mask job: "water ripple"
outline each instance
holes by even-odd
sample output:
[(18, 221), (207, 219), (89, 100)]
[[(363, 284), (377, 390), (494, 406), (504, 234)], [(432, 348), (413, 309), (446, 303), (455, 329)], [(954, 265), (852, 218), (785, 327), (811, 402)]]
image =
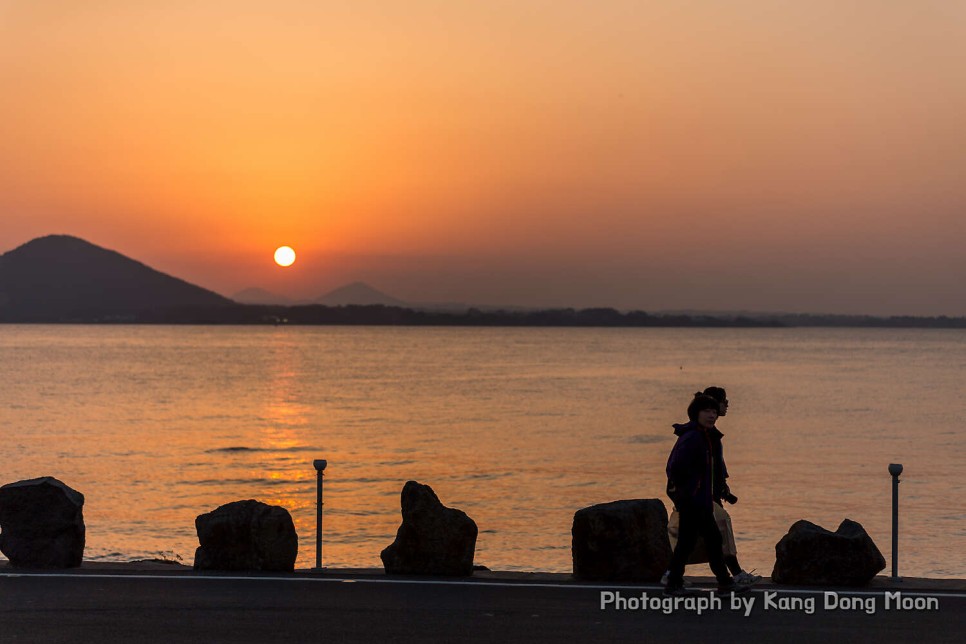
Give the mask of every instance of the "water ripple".
[(266, 448), (242, 446), (231, 446), (211, 449), (204, 451), (208, 454), (223, 453), (289, 453), (302, 452), (319, 451), (319, 448), (308, 446), (298, 446), (279, 448)]
[(657, 435), (642, 434), (629, 437), (627, 442), (637, 444), (655, 444), (669, 441), (668, 436), (664, 435)]
[(202, 486), (249, 485), (282, 486), (296, 484), (300, 484), (300, 480), (292, 479), (244, 478), (238, 479), (217, 479), (185, 480), (179, 481), (177, 485)]

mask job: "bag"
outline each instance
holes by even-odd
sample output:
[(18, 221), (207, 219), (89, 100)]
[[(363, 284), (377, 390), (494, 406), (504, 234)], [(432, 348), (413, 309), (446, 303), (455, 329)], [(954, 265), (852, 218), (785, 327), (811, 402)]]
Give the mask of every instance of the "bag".
[[(722, 556), (736, 556), (736, 546), (730, 516), (724, 508), (717, 503), (713, 503), (714, 516), (722, 537)], [(695, 546), (688, 558), (687, 565), (709, 563), (707, 551), (703, 538), (699, 536)], [(680, 518), (676, 509), (671, 512), (668, 523), (668, 534), (672, 551), (672, 553), (677, 543)]]

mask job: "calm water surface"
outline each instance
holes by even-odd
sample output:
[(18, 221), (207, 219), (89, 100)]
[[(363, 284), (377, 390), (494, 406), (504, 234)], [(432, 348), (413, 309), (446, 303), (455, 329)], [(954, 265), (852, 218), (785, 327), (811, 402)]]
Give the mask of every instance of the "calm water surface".
[[(193, 562), (195, 516), (230, 501), (253, 498), (288, 508), (300, 535), (299, 567), (314, 566), (315, 458), (326, 458), (325, 565), (380, 567), (379, 551), (391, 542), (400, 521), (399, 492), (409, 478), (431, 485), (445, 504), (465, 510), (480, 526), (476, 561), (493, 569), (569, 571), (571, 516), (583, 506), (624, 498), (664, 498), (666, 456), (674, 442), (670, 423), (681, 422), (692, 392), (711, 384), (727, 387), (732, 404), (728, 417), (719, 420), (738, 504), (732, 510), (743, 567), (770, 574), (776, 543), (794, 521), (804, 518), (834, 530), (844, 517), (863, 523), (889, 561), (891, 541), (889, 462), (902, 462), (900, 575), (966, 578), (966, 444), (963, 414), (966, 335), (963, 331), (855, 329), (488, 329), (325, 327), (0, 326), (0, 425), (4, 454), (0, 483), (52, 474), (86, 495), (87, 559), (119, 561), (162, 556)], [(690, 573), (707, 574), (707, 566), (695, 566)]]

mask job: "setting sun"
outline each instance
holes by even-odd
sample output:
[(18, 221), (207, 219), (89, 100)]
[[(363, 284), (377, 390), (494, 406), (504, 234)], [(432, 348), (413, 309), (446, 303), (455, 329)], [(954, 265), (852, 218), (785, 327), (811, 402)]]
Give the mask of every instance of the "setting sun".
[(295, 250), (288, 246), (282, 246), (275, 250), (274, 259), (279, 266), (286, 267), (291, 266), (294, 262), (296, 258)]

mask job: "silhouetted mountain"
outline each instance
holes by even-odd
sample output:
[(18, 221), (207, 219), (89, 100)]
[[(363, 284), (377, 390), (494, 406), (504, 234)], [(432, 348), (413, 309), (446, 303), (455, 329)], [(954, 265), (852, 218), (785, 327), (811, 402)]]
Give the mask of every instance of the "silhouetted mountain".
[(241, 304), (262, 305), (277, 305), (290, 306), (299, 303), (291, 299), (257, 287), (251, 287), (238, 292), (232, 296), (232, 300)]
[(145, 313), (171, 309), (202, 309), (231, 306), (231, 301), (215, 293), (157, 271), (141, 263), (78, 238), (64, 235), (53, 235), (33, 240), (0, 256), (0, 321), (43, 322), (133, 320)]
[(400, 307), (409, 307), (410, 305), (405, 302), (392, 297), (381, 292), (362, 282), (355, 282), (332, 291), (316, 299), (314, 303), (327, 306), (370, 305), (378, 305)]

